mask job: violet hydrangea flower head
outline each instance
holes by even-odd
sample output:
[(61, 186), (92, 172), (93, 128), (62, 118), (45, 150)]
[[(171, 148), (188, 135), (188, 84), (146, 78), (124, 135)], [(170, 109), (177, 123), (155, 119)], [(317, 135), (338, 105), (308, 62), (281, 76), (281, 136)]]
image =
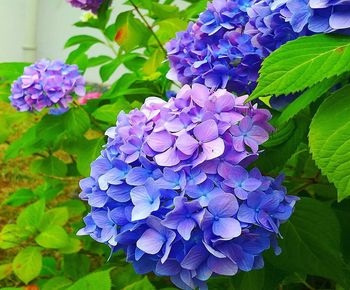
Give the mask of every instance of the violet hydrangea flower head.
[(100, 6), (104, 0), (65, 0), (69, 3), (74, 7), (79, 8), (83, 10), (91, 11), (91, 12), (96, 14)]
[(290, 23), (294, 31), (298, 33), (305, 29), (307, 29), (314, 33), (326, 33), (345, 30), (350, 28), (350, 0), (341, 0), (337, 1), (327, 0), (319, 1), (321, 0), (275, 0), (271, 6), (273, 10), (280, 10), (282, 15), (283, 15), (288, 23)]
[(80, 96), (85, 95), (85, 82), (76, 65), (69, 65), (59, 61), (51, 61), (43, 59), (29, 66), (24, 69), (24, 74), (20, 77), (12, 84), (10, 100), (13, 107), (14, 107), (19, 111), (40, 111), (46, 107), (53, 107), (55, 106), (64, 109), (68, 108), (68, 104), (72, 101), (72, 94), (74, 93)]
[(88, 235), (97, 241), (108, 245), (114, 253), (120, 249), (126, 253), (127, 261), (133, 264), (136, 272), (142, 274), (152, 272), (159, 276), (170, 276), (172, 282), (181, 289), (207, 289), (206, 282), (211, 276), (220, 275), (233, 276), (239, 271), (248, 271), (263, 267), (262, 252), (271, 247), (280, 252), (276, 245), (280, 224), (289, 219), (293, 211), (297, 197), (287, 196), (285, 188), (281, 184), (283, 177), (275, 179), (263, 176), (257, 168), (248, 171), (245, 167), (260, 153), (259, 145), (266, 141), (272, 128), (268, 123), (271, 116), (268, 111), (259, 109), (257, 105), (245, 104), (246, 96), (238, 97), (222, 89), (212, 92), (203, 85), (195, 84), (191, 87), (186, 84), (176, 96), (166, 101), (153, 97), (147, 99), (141, 109), (119, 114), (116, 126), (107, 130), (108, 141), (101, 154), (91, 165), (91, 175), (80, 182), (81, 192), (79, 196), (91, 206), (91, 211), (84, 219), (85, 227), (78, 231), (78, 235)]
[(289, 22), (287, 22), (280, 8), (272, 10), (273, 0), (256, 0), (247, 10), (249, 20), (245, 28), (245, 33), (249, 34), (252, 38), (253, 46), (261, 49), (265, 58), (272, 52), (288, 41), (295, 39), (306, 34), (306, 30), (302, 30), (295, 32)]
[(239, 1), (231, 0), (216, 0), (208, 4), (207, 10), (202, 13), (196, 23), (190, 23), (186, 31), (177, 33), (176, 38), (170, 41), (166, 46), (171, 69), (168, 75), (170, 79), (177, 80), (183, 84), (201, 83), (211, 88), (226, 88), (239, 94), (250, 93), (255, 87), (259, 69), (261, 64), (261, 51), (252, 45), (251, 38), (249, 35), (243, 34), (244, 28), (248, 21), (247, 9), (250, 5), (252, 1), (244, 0)]

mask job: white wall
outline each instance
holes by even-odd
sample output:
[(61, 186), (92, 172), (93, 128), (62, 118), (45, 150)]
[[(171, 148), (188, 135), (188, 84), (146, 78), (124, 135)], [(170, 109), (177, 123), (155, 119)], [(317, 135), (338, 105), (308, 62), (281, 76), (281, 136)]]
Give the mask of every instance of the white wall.
[[(37, 49), (36, 54), (36, 58), (65, 59), (70, 51), (69, 49), (63, 49), (63, 45), (68, 38), (74, 35), (81, 34), (88, 34), (100, 37), (98, 31), (94, 32), (90, 29), (74, 27), (73, 24), (79, 20), (82, 14), (82, 10), (71, 7), (65, 0), (38, 0), (38, 14), (36, 26), (36, 33), (37, 37), (36, 42)], [(28, 13), (25, 8), (28, 0), (0, 0), (0, 62), (19, 61), (23, 61), (23, 46), (25, 39), (25, 33), (26, 17)], [(98, 55), (102, 54), (111, 55), (110, 50), (102, 46), (96, 45), (91, 50), (90, 55)], [(97, 70), (92, 69), (87, 72), (86, 77), (88, 81), (100, 81)], [(114, 0), (113, 4), (115, 8), (114, 13), (120, 12), (126, 9), (122, 4), (122, 0)], [(181, 1), (177, 1), (182, 6)]]

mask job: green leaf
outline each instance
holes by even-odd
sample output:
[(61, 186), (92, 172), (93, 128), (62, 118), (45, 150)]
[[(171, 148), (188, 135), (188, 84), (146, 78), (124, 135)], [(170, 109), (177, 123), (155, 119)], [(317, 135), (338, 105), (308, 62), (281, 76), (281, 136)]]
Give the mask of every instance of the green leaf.
[(16, 79), (22, 75), (25, 67), (30, 65), (30, 63), (22, 62), (3, 62), (5, 63), (0, 63), (0, 78), (2, 78), (12, 81)]
[(92, 273), (80, 279), (67, 289), (68, 290), (82, 290), (80, 289), (89, 290), (110, 290), (111, 288), (111, 280), (109, 274), (111, 270), (110, 268), (109, 270)]
[(326, 175), (330, 182), (333, 182), (338, 191), (338, 200), (340, 201), (350, 195), (350, 177), (349, 173), (350, 167), (350, 108), (347, 104), (349, 99), (350, 91), (350, 86), (348, 85), (333, 94), (329, 97), (321, 104), (312, 121), (310, 126), (309, 141), (311, 152), (316, 163), (324, 175)]
[(65, 247), (59, 249), (59, 251), (63, 254), (71, 254), (79, 252), (82, 247), (82, 243), (79, 239), (70, 237), (68, 241), (68, 242)]
[(34, 193), (30, 189), (22, 188), (11, 194), (2, 204), (9, 205), (16, 207), (20, 206), (30, 201), (31, 201), (36, 198), (35, 197)]
[(107, 63), (102, 66), (101, 67), (99, 72), (100, 74), (100, 76), (103, 82), (106, 82), (123, 62), (125, 61), (129, 61), (137, 57), (137, 54), (133, 54), (131, 53), (129, 54), (125, 54), (118, 57)]
[(15, 224), (6, 224), (2, 229), (0, 233), (0, 249), (9, 249), (15, 247), (20, 243), (21, 243), (23, 239), (27, 237), (27, 232), (25, 231), (17, 225)]
[(154, 51), (148, 60), (144, 63), (143, 70), (144, 73), (149, 76), (150, 75), (154, 74), (157, 70), (158, 68), (161, 64), (164, 59), (164, 55), (163, 51), (159, 48), (155, 50)]
[(142, 280), (135, 282), (132, 284), (125, 287), (124, 290), (156, 290), (156, 289), (150, 282), (147, 277), (144, 277)]
[(77, 152), (77, 168), (80, 174), (84, 176), (88, 176), (90, 172), (90, 163), (94, 160), (99, 156), (103, 146), (105, 142), (104, 143), (104, 138), (96, 138), (98, 139), (86, 140), (85, 141), (78, 144), (80, 145)]
[(100, 106), (97, 110), (92, 113), (92, 116), (96, 119), (100, 121), (103, 121), (111, 124), (115, 124), (116, 120), (116, 117), (121, 110), (128, 111), (132, 108), (131, 107), (130, 105), (126, 100), (122, 98), (118, 98), (114, 104)]
[(17, 223), (21, 228), (31, 231), (29, 232), (33, 232), (38, 229), (43, 218), (45, 209), (45, 202), (44, 200), (40, 200), (26, 207), (19, 215), (17, 219)]
[(299, 38), (284, 45), (264, 60), (263, 65), (261, 69), (257, 87), (248, 100), (267, 95), (278, 95), (287, 94), (303, 90), (314, 85), (323, 80), (334, 76), (338, 76), (350, 70), (350, 37), (343, 35), (318, 34), (313, 36)]
[[(158, 29), (156, 32), (156, 34), (162, 43), (166, 43), (167, 42), (171, 39), (175, 37), (176, 33), (176, 32), (180, 31), (185, 30), (188, 24), (187, 21), (182, 20), (178, 18), (170, 18), (161, 21), (157, 23)], [(156, 40), (152, 36), (149, 41), (149, 44), (152, 45), (156, 46), (157, 45)]]
[(39, 234), (35, 239), (36, 243), (45, 248), (51, 248), (56, 249), (66, 247), (69, 241), (68, 235), (62, 227), (54, 225)]
[(72, 136), (76, 136), (78, 137), (84, 134), (90, 127), (90, 119), (88, 114), (81, 108), (72, 108), (66, 113), (62, 115), (64, 120), (64, 123), (66, 130), (70, 137)]
[(340, 81), (336, 78), (330, 78), (332, 79), (327, 79), (315, 85), (309, 89), (299, 96), (283, 110), (280, 116), (277, 121), (277, 124), (280, 126), (298, 113), (320, 97), (332, 88), (335, 84)]
[(107, 62), (111, 61), (112, 59), (111, 57), (103, 55), (95, 57), (93, 57), (89, 58), (88, 61), (88, 67), (93, 67), (98, 66)]
[(153, 2), (152, 5), (152, 7), (150, 11), (151, 12), (158, 18), (160, 19), (175, 18), (179, 13), (179, 8), (173, 5), (168, 5), (155, 2)]
[(67, 222), (69, 217), (68, 210), (66, 207), (58, 207), (49, 210), (45, 212), (44, 216), (40, 225), (40, 230), (43, 231), (55, 225), (60, 226), (62, 226)]
[(302, 198), (296, 205), (295, 211), (292, 216), (291, 220), (281, 226), (281, 234), (284, 238), (279, 240), (279, 244), (282, 249), (282, 254), (278, 256), (268, 256), (268, 260), (274, 265), (290, 273), (299, 272), (331, 279), (340, 283), (346, 286), (348, 273), (345, 272), (345, 265), (341, 257), (340, 244), (340, 229), (338, 221), (330, 206), (314, 199), (308, 198)]
[(64, 277), (55, 277), (49, 280), (43, 285), (42, 290), (60, 290), (67, 289), (65, 288), (72, 284), (72, 282), (68, 279)]
[(31, 169), (33, 173), (37, 173), (50, 176), (55, 176), (62, 177), (66, 175), (67, 171), (67, 167), (65, 163), (56, 157), (53, 156), (49, 156), (49, 157), (36, 160), (33, 161), (31, 165)]
[[(308, 116), (303, 115), (299, 114), (295, 120), (289, 120), (293, 125), (286, 124), (283, 128), (278, 128), (276, 133), (273, 133), (277, 136), (272, 138), (270, 142), (267, 142), (267, 146), (265, 151), (261, 153), (256, 163), (256, 165), (260, 170), (266, 174), (279, 174), (281, 170), (290, 157), (294, 154), (298, 147), (301, 142), (306, 141), (306, 135), (308, 128), (309, 124), (309, 120)], [(294, 128), (293, 131), (289, 131), (288, 132), (289, 128)], [(281, 130), (283, 132), (281, 134), (277, 131)], [(272, 141), (276, 144), (271, 143)]]
[(71, 255), (64, 255), (63, 258), (63, 270), (64, 276), (69, 278), (75, 281), (84, 276), (88, 274), (90, 269), (90, 259), (87, 255), (79, 254), (73, 254)]
[(83, 43), (91, 45), (91, 46), (97, 43), (103, 43), (102, 41), (97, 38), (94, 37), (89, 35), (77, 35), (68, 39), (65, 44), (64, 47), (65, 48), (71, 47), (71, 46), (83, 44)]
[[(68, 209), (69, 217), (70, 218), (78, 216), (82, 215), (86, 209), (85, 205), (81, 200), (75, 199), (77, 200), (71, 199), (59, 205), (66, 207)], [(91, 157), (94, 159), (95, 159), (95, 157)]]
[(39, 275), (42, 267), (42, 262), (41, 249), (37, 247), (27, 247), (20, 251), (16, 256), (13, 261), (13, 270), (17, 277), (26, 284), (27, 284)]
[(4, 279), (5, 278), (11, 274), (12, 272), (12, 263), (7, 263), (9, 264), (4, 264), (0, 265), (0, 280)]

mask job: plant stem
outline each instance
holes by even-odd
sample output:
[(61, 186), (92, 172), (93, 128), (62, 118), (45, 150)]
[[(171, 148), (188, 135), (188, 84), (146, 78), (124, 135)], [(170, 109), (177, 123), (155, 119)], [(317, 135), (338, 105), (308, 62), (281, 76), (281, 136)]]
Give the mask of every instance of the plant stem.
[(141, 12), (138, 7), (133, 1), (134, 0), (129, 0), (129, 1), (132, 5), (137, 13), (140, 17), (146, 26), (150, 31), (153, 36), (157, 42), (160, 48), (166, 56), (166, 51), (163, 46), (161, 42), (155, 33), (150, 25)]
[(118, 56), (118, 53), (113, 45), (113, 44), (102, 31), (103, 35), (105, 39), (105, 40), (104, 44), (110, 48), (116, 57)]

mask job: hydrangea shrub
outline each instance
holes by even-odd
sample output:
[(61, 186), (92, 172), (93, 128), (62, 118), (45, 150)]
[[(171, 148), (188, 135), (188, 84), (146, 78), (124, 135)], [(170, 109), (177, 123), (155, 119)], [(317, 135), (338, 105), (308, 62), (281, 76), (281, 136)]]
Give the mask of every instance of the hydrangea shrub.
[[(71, 36), (64, 45), (69, 51), (66, 61), (41, 60), (29, 66), (25, 63), (0, 63), (0, 148), (2, 224), (0, 228), (0, 249), (5, 251), (0, 263), (0, 288), (111, 290), (116, 289), (269, 289), (350, 289), (348, 227), (350, 167), (348, 160), (350, 120), (348, 111), (350, 47), (348, 32), (349, 1), (239, 0), (190, 1), (186, 8), (178, 8), (175, 1), (126, 1), (121, 13), (115, 0), (69, 0), (70, 5), (82, 9), (83, 17), (74, 25), (84, 29), (82, 34)], [(91, 68), (98, 68), (101, 84), (85, 82), (82, 75)], [(105, 47), (104, 55), (96, 55), (96, 45)], [(121, 65), (126, 72), (115, 77)], [(182, 82), (179, 87), (166, 77)]]

